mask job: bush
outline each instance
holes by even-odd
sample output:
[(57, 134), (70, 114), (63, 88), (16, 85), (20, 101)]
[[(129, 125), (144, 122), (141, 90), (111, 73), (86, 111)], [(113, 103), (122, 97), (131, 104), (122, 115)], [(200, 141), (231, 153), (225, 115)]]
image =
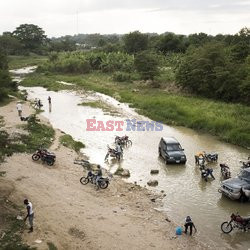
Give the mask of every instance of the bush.
[[(182, 87), (186, 88), (194, 93), (203, 95), (204, 96), (210, 98), (218, 99), (226, 101), (242, 101), (241, 95), (240, 91), (246, 86), (242, 84), (247, 75), (247, 71), (243, 65), (230, 60), (230, 55), (227, 48), (223, 44), (217, 43), (210, 43), (198, 48), (189, 50), (180, 65), (177, 71), (176, 78), (178, 82)], [(241, 84), (242, 88), (240, 88)]]
[(158, 65), (159, 67), (159, 62), (157, 58), (157, 55), (153, 53), (148, 51), (144, 51), (136, 55), (134, 64), (136, 69), (140, 75), (142, 80), (153, 80), (158, 74), (159, 76), (159, 72)]
[(127, 73), (121, 72), (115, 72), (113, 75), (113, 79), (114, 81), (123, 82), (127, 82), (131, 81), (131, 75)]

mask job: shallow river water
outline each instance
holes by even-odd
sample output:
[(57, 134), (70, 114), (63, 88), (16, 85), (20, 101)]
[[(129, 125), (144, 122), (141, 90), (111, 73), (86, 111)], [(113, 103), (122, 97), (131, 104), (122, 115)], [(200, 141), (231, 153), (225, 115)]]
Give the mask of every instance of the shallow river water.
[[(113, 172), (120, 166), (130, 171), (131, 177), (126, 181), (136, 182), (144, 187), (149, 180), (158, 180), (159, 186), (150, 189), (158, 191), (164, 190), (166, 196), (163, 201), (163, 210), (167, 211), (168, 215), (179, 225), (183, 225), (184, 219), (187, 215), (191, 216), (198, 229), (196, 236), (213, 249), (250, 249), (250, 232), (245, 233), (235, 230), (229, 235), (225, 235), (221, 233), (220, 226), (222, 222), (228, 220), (232, 212), (238, 212), (244, 216), (250, 215), (250, 202), (243, 204), (236, 201), (232, 201), (224, 197), (217, 191), (220, 185), (220, 170), (219, 163), (227, 163), (231, 169), (232, 176), (238, 174), (240, 170), (239, 160), (247, 158), (250, 154), (249, 150), (219, 141), (218, 139), (212, 136), (198, 133), (190, 129), (179, 127), (172, 127), (164, 125), (162, 131), (86, 131), (86, 119), (94, 119), (105, 122), (109, 120), (120, 121), (126, 122), (126, 119), (136, 119), (137, 121), (150, 120), (138, 114), (126, 104), (122, 104), (110, 97), (97, 93), (90, 92), (85, 95), (77, 95), (76, 93), (63, 91), (57, 92), (49, 91), (41, 87), (25, 88), (28, 92), (28, 99), (40, 98), (43, 104), (44, 111), (42, 114), (47, 117), (53, 126), (71, 135), (77, 140), (82, 141), (87, 147), (82, 151), (89, 156), (91, 162), (98, 163)], [(165, 136), (174, 136), (181, 144), (185, 151), (188, 160), (186, 165), (166, 165), (158, 156), (158, 145), (160, 138)], [(201, 180), (200, 172), (194, 163), (194, 154), (202, 150), (209, 152), (217, 152), (219, 156), (218, 164), (212, 164), (211, 166), (214, 170), (215, 180), (206, 182)], [(115, 135), (123, 135), (127, 134), (133, 142), (133, 146), (124, 150), (124, 159), (119, 163), (111, 160), (107, 163), (104, 163), (104, 158), (107, 151), (107, 143), (111, 146), (114, 141)], [(91, 100), (102, 100), (116, 108), (119, 114), (111, 116), (100, 109), (77, 105), (82, 102)], [(149, 173), (151, 169), (159, 169), (159, 174), (153, 176)], [(52, 103), (51, 109), (49, 109), (47, 98), (51, 95)]]

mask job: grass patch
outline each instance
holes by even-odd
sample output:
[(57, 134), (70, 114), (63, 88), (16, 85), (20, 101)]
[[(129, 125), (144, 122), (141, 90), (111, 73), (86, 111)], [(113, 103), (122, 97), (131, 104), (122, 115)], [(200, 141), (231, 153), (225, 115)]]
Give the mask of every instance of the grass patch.
[(36, 65), (40, 65), (45, 62), (46, 62), (47, 58), (47, 56), (42, 56), (34, 54), (27, 56), (10, 56), (8, 57), (8, 61), (9, 69), (16, 69), (25, 67), (30, 66)]
[(43, 145), (43, 147), (48, 148), (50, 147), (54, 138), (55, 132), (53, 128), (44, 124), (39, 123), (36, 117), (36, 115), (33, 115), (32, 117), (24, 127), (24, 129), (28, 131), (30, 133), (27, 135), (23, 135), (21, 138), (23, 145), (24, 143), (24, 148), (26, 152), (32, 152), (36, 150), (39, 146)]
[(84, 106), (88, 106), (94, 108), (99, 108), (103, 110), (107, 109), (108, 107), (104, 102), (98, 101), (93, 101), (89, 102), (84, 102), (78, 105)]
[[(232, 104), (198, 97), (182, 96), (183, 95), (164, 92), (161, 88), (155, 89), (141, 82), (128, 83), (130, 82), (119, 83), (112, 80), (112, 76), (98, 72), (82, 75), (52, 75), (48, 76), (42, 75), (46, 80), (47, 76), (49, 81), (55, 82), (55, 80), (70, 82), (76, 84), (75, 88), (100, 92), (116, 98), (123, 102), (130, 103), (132, 107), (138, 109), (138, 112), (149, 117), (151, 120), (161, 121), (166, 124), (173, 125), (180, 125), (215, 135), (224, 141), (245, 147), (250, 147), (250, 107), (240, 104)], [(93, 103), (89, 104), (96, 107), (100, 104)], [(134, 92), (133, 89), (138, 89), (138, 92)], [(36, 77), (39, 78), (39, 74), (37, 73)], [(59, 86), (61, 88), (66, 86)]]
[(97, 101), (84, 102), (78, 105), (85, 106), (89, 106), (89, 107), (102, 109), (102, 111), (107, 113), (111, 115), (116, 115), (117, 113), (117, 111), (113, 108), (102, 101), (99, 100)]
[(57, 250), (58, 248), (51, 242), (47, 242), (48, 249), (51, 250)]
[(80, 152), (80, 149), (85, 147), (85, 146), (82, 142), (78, 141), (75, 141), (72, 137), (72, 136), (65, 134), (67, 135), (62, 135), (59, 139), (60, 143), (64, 146), (74, 150), (77, 152)]
[(10, 137), (6, 131), (2, 130), (0, 132), (0, 162), (4, 160), (5, 156), (10, 156), (14, 153), (21, 153), (26, 152), (30, 153), (34, 151), (42, 145), (46, 148), (50, 146), (53, 140), (55, 132), (52, 127), (39, 123), (34, 114), (29, 120), (26, 125), (24, 125), (21, 127), (29, 133), (27, 134), (17, 134)]

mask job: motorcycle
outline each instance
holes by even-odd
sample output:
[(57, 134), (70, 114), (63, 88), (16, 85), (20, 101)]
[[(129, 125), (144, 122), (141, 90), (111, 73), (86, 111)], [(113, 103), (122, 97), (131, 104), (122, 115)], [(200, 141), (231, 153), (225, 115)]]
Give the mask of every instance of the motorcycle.
[(47, 165), (52, 166), (54, 164), (55, 160), (56, 157), (54, 153), (48, 152), (46, 149), (40, 148), (32, 155), (32, 159), (35, 161), (38, 161), (40, 159), (44, 162), (48, 163), (47, 164)]
[(122, 157), (123, 157), (123, 153), (121, 151), (120, 155), (116, 150), (109, 147), (109, 145), (107, 145), (108, 149), (108, 151), (106, 155), (104, 160), (106, 161), (107, 160), (109, 156), (115, 158), (116, 158), (119, 162)]
[[(89, 182), (93, 184), (97, 185), (96, 182), (96, 178), (97, 176), (90, 171), (89, 171), (86, 177), (81, 177), (80, 179), (80, 183), (83, 185), (85, 185), (89, 183)], [(110, 176), (105, 178), (101, 177), (98, 181), (98, 186), (102, 189), (106, 189), (108, 186), (110, 182), (112, 176)]]
[(128, 147), (128, 146), (132, 146), (132, 142), (127, 135), (121, 137), (117, 136), (115, 138), (115, 144), (120, 143), (120, 145)]
[(230, 169), (226, 164), (220, 164), (221, 170), (221, 174), (224, 179), (228, 179), (231, 178), (231, 174)]
[(205, 151), (204, 153), (204, 156), (207, 162), (217, 162), (218, 160), (218, 154), (216, 153), (208, 153), (208, 155)]
[(250, 157), (248, 157), (248, 161), (246, 162), (242, 161), (238, 161), (241, 163), (242, 163), (242, 164), (241, 168), (245, 169), (243, 168), (249, 168), (250, 166)]
[(211, 168), (200, 167), (201, 175), (201, 176), (206, 182), (208, 181), (208, 177), (211, 176), (214, 180), (215, 178), (212, 173), (213, 173), (213, 169)]
[(231, 220), (229, 222), (227, 221), (222, 223), (221, 225), (221, 229), (223, 233), (227, 234), (231, 232), (234, 228), (237, 228), (246, 231), (246, 229), (250, 229), (250, 217), (245, 218), (240, 216), (241, 215), (236, 214), (235, 216), (234, 212), (231, 216)]

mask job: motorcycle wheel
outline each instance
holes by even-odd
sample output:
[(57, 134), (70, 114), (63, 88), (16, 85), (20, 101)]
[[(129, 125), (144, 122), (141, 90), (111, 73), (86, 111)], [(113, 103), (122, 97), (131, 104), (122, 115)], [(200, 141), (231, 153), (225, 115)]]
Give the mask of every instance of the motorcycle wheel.
[(85, 177), (81, 177), (83, 178), (80, 178), (80, 182), (83, 186), (84, 185), (88, 184), (89, 180), (89, 179)]
[(227, 234), (231, 232), (233, 229), (233, 227), (231, 223), (227, 222), (223, 222), (221, 225), (221, 229), (223, 233)]
[(48, 160), (46, 161), (47, 165), (52, 166), (54, 163), (54, 161), (52, 160)]
[(126, 146), (132, 146), (132, 142), (133, 141), (129, 140), (126, 142)]
[(109, 183), (108, 181), (100, 181), (99, 183), (99, 187), (102, 189), (106, 189), (108, 187)]
[(37, 161), (40, 159), (40, 155), (39, 155), (35, 153), (35, 154), (32, 155), (32, 160)]

